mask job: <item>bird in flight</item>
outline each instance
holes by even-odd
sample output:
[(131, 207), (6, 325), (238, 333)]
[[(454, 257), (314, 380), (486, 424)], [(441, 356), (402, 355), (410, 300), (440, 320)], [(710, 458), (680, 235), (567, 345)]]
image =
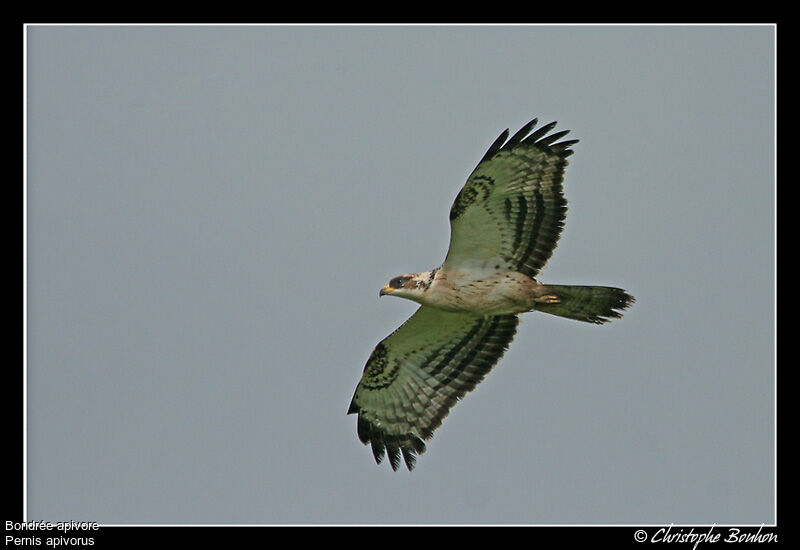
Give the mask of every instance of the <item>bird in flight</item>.
[(387, 455), (393, 471), (399, 469), (401, 457), (410, 471), (414, 468), (417, 456), (426, 451), (425, 440), (429, 440), (456, 403), (479, 383), (503, 355), (515, 335), (520, 313), (536, 311), (585, 322), (599, 324), (621, 317), (620, 311), (635, 302), (633, 297), (620, 288), (600, 286), (550, 285), (535, 279), (552, 254), (563, 227), (567, 209), (562, 187), (564, 171), (576, 140), (559, 141), (569, 130), (552, 133), (555, 122), (537, 128), (535, 118), (508, 139), (508, 128), (491, 145), (455, 199), (449, 214), (451, 233), (448, 252), (442, 266), (429, 271), (399, 275), (391, 279), (378, 293), (407, 299), (421, 304), (414, 314), (394, 332), (379, 342), (369, 357), (347, 413), (357, 415), (357, 435), (362, 443), (370, 446), (377, 464)]

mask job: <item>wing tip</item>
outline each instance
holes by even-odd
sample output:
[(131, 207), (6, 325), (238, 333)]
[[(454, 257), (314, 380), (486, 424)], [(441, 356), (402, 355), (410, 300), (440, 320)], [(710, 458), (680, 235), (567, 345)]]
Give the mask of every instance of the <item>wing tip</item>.
[(379, 466), (386, 457), (393, 471), (400, 469), (401, 459), (410, 472), (415, 468), (418, 456), (426, 452), (426, 446), (422, 438), (412, 433), (396, 436), (386, 434), (373, 424), (360, 415), (357, 424), (357, 432), (359, 440), (366, 446), (370, 447), (375, 461)]
[(507, 127), (496, 139), (489, 148), (480, 161), (479, 164), (492, 157), (499, 151), (503, 148), (507, 138), (509, 134), (509, 130)]
[(557, 126), (557, 121), (553, 121), (534, 130), (539, 118), (534, 118), (508, 139), (509, 130), (507, 129), (494, 141), (482, 158), (479, 164), (491, 158), (500, 151), (510, 150), (521, 145), (538, 148), (566, 160), (575, 151), (569, 148), (580, 141), (576, 139), (558, 142), (556, 141), (565, 136), (571, 130), (565, 130), (553, 133), (548, 133)]

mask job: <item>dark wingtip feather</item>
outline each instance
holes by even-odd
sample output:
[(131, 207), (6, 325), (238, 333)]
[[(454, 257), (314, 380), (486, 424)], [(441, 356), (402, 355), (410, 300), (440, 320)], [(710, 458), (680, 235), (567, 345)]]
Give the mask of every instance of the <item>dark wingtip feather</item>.
[(414, 433), (410, 433), (395, 436), (386, 434), (360, 415), (357, 422), (357, 432), (359, 440), (365, 445), (370, 446), (372, 453), (377, 464), (382, 464), (384, 457), (388, 457), (392, 470), (397, 471), (400, 467), (402, 459), (409, 471), (413, 470), (416, 464), (417, 457), (426, 451), (426, 446), (423, 440)]
[(400, 465), (400, 459), (401, 455), (400, 448), (393, 443), (387, 441), (386, 446), (386, 450), (392, 470), (397, 471)]
[(537, 142), (537, 145), (544, 146), (548, 146), (562, 137), (569, 133), (569, 130), (562, 130), (564, 131), (557, 132), (544, 137)]
[(526, 138), (521, 143), (532, 144), (536, 142), (545, 135), (556, 126), (557, 122), (554, 121), (541, 127), (532, 133)]
[(500, 135), (492, 144), (479, 163), (484, 161), (490, 158), (502, 148), (509, 134), (509, 129), (505, 129)]
[(577, 139), (573, 139), (571, 140), (567, 140), (558, 142), (551, 145), (550, 146), (551, 149), (558, 150), (562, 149), (567, 148), (581, 141)]
[(522, 141), (528, 134), (538, 121), (539, 119), (535, 118), (525, 125), (508, 140), (503, 146), (503, 148), (511, 148)]
[(553, 143), (568, 134), (570, 130), (564, 130), (548, 135), (558, 122), (554, 121), (542, 126), (529, 134), (539, 120), (535, 117), (514, 134), (511, 138), (506, 141), (509, 134), (508, 128), (494, 141), (479, 163), (489, 160), (500, 151), (510, 150), (520, 145), (524, 145), (541, 149), (565, 159), (575, 152), (568, 148), (579, 141), (578, 139)]
[(373, 455), (377, 464), (380, 464), (384, 458), (385, 450), (383, 443), (381, 440), (373, 438), (371, 441), (371, 447)]
[(401, 448), (404, 461), (408, 470), (408, 471), (412, 471), (416, 464), (416, 457), (414, 451), (405, 447)]
[[(568, 148), (580, 141), (576, 139), (557, 142), (561, 138), (568, 134), (571, 130), (564, 130), (548, 135), (545, 134), (555, 126), (555, 122), (543, 127), (538, 131), (527, 138), (523, 143), (529, 143), (533, 146), (539, 148), (556, 155), (562, 158), (566, 158), (575, 152)], [(541, 133), (546, 127), (547, 131)]]
[(366, 446), (369, 442), (370, 438), (369, 434), (370, 430), (369, 423), (360, 416), (359, 415), (357, 423), (357, 434), (360, 441)]
[(562, 157), (566, 157), (572, 155), (575, 151), (567, 149), (571, 146), (579, 142), (579, 140), (575, 139), (571, 140), (561, 141), (557, 143), (550, 145), (550, 150)]

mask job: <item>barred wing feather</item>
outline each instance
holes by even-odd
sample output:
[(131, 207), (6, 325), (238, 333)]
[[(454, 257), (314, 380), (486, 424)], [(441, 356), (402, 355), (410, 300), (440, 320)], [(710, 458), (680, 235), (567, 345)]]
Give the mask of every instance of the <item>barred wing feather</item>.
[(569, 131), (547, 134), (555, 125), (555, 121), (530, 133), (537, 122), (535, 118), (507, 141), (508, 130), (502, 133), (489, 149), (470, 176), (455, 200), (450, 211), (451, 235), (449, 249), (443, 268), (467, 269), (478, 272), (483, 271), (513, 270), (534, 277), (551, 256), (563, 227), (567, 209), (562, 186), (567, 157), (574, 152), (568, 148), (578, 140), (555, 142)]
[(376, 462), (380, 463), (386, 453), (393, 469), (398, 470), (401, 454), (408, 469), (413, 469), (417, 456), (425, 451), (425, 440), (430, 439), (456, 402), (479, 383), (503, 355), (514, 336), (518, 322), (517, 315), (505, 315), (484, 317), (443, 311), (422, 305), (404, 324), (377, 345), (368, 360), (347, 413), (358, 413), (357, 432), (362, 443), (371, 445)]

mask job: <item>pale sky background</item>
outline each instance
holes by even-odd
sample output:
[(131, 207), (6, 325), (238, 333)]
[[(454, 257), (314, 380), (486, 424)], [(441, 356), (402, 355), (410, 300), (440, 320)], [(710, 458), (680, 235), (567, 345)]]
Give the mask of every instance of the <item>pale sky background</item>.
[[(713, 27), (471, 27), (212, 27), (33, 27), (27, 30), (28, 519), (97, 521), (108, 524), (177, 523), (276, 524), (667, 523), (774, 523), (774, 150), (774, 27)], [(449, 236), (448, 209), (471, 170), (503, 128), (513, 132), (536, 115), (579, 138), (564, 180), (569, 213), (559, 246), (540, 276), (547, 283), (620, 285), (638, 299), (622, 319), (600, 327), (534, 313), (526, 314), (510, 350), (489, 376), (452, 411), (411, 473), (377, 465), (356, 437), (355, 417), (344, 414), (371, 349), (414, 311), (414, 303), (378, 296), (378, 289), (396, 274), (433, 268), (443, 261)]]

